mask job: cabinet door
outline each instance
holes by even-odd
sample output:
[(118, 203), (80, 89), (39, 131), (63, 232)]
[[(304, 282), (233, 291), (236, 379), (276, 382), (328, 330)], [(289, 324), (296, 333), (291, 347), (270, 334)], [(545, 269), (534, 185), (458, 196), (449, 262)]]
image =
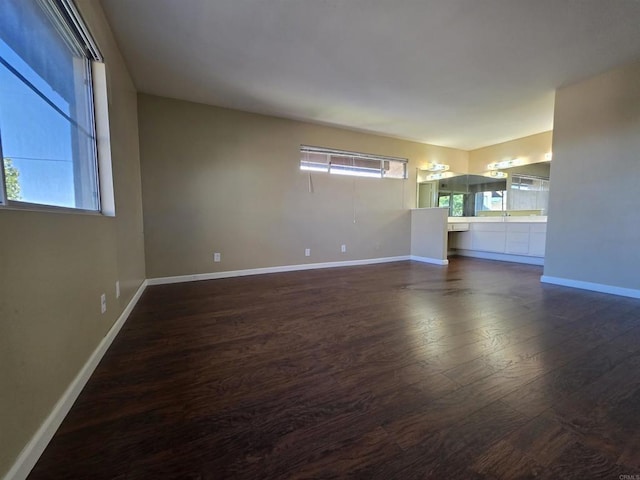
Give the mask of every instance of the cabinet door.
[(530, 225), (526, 223), (513, 223), (507, 225), (506, 246), (506, 253), (512, 254), (527, 255), (529, 254), (530, 244)]
[(472, 242), (474, 250), (502, 253), (505, 253), (506, 231), (505, 224), (501, 223), (477, 223), (472, 225)]
[(546, 224), (532, 224), (531, 226), (529, 254), (533, 256), (543, 257), (545, 256), (546, 236)]

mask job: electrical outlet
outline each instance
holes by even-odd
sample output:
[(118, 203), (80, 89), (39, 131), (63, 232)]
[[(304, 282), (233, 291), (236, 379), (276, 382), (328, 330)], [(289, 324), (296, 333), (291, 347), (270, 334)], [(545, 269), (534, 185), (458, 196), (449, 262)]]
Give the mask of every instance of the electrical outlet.
[(305, 255), (306, 257), (310, 257), (311, 253), (311, 252), (310, 248), (306, 248), (305, 251)]
[(120, 282), (118, 281), (116, 281), (116, 298), (119, 298), (120, 296)]
[(341, 251), (342, 253), (346, 253), (346, 245), (344, 244), (342, 245), (341, 246)]
[(216, 252), (215, 254), (214, 252), (214, 262), (221, 262), (221, 254)]
[(105, 313), (107, 309), (107, 305), (106, 294), (102, 293), (100, 299), (101, 297), (101, 313), (103, 314)]

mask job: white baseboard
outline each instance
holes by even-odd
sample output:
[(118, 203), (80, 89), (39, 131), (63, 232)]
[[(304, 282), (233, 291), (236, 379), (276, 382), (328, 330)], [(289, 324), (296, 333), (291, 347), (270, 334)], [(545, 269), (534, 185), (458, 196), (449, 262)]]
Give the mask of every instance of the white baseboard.
[(97, 366), (139, 300), (147, 285), (146, 279), (138, 289), (127, 306), (106, 335), (99, 344), (78, 374), (71, 383), (56, 404), (49, 415), (19, 455), (13, 466), (5, 476), (3, 480), (22, 480), (26, 479), (71, 408)]
[(292, 265), (260, 268), (217, 272), (176, 276), (151, 278), (147, 280), (148, 285), (158, 285), (217, 279), (264, 274), (307, 270), (329, 268), (366, 265), (410, 260), (410, 256), (398, 256), (394, 257), (388, 257), (358, 260)]
[(541, 282), (545, 283), (598, 292), (634, 298), (640, 298), (640, 290), (620, 287), (603, 284), (574, 280), (563, 278), (543, 275), (541, 278)]
[(409, 260), (425, 263), (444, 266), (449, 264), (449, 263), (448, 259), (438, 259), (427, 257), (423, 257), (419, 256), (411, 255)]
[(543, 266), (544, 264), (544, 257), (538, 257), (519, 255), (488, 252), (485, 252), (473, 250), (458, 249), (454, 252), (457, 255), (490, 260), (495, 260), (518, 263)]

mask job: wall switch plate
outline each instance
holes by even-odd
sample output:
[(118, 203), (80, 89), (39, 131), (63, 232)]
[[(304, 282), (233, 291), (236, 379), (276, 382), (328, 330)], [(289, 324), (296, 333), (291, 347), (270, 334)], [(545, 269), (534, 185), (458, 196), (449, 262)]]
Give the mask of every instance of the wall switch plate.
[(101, 297), (101, 312), (103, 315), (106, 311), (107, 307), (106, 298), (106, 294), (102, 293), (100, 299)]
[(305, 251), (305, 256), (308, 257), (310, 256), (311, 252), (310, 248), (306, 248)]
[(118, 281), (116, 281), (116, 298), (119, 298), (120, 296), (120, 282)]
[(219, 253), (214, 253), (214, 262), (221, 262), (221, 254)]
[(346, 245), (342, 244), (344, 245), (341, 245), (341, 251), (342, 253), (346, 253)]

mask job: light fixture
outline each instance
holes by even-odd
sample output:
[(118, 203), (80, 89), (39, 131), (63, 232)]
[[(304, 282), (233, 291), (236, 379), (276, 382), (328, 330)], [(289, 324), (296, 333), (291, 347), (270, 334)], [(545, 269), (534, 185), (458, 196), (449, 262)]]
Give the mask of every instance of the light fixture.
[(426, 176), (426, 180), (428, 181), (437, 180), (448, 178), (453, 176), (454, 174), (451, 172), (436, 172), (438, 173), (433, 173)]
[(509, 160), (498, 162), (491, 163), (487, 166), (488, 170), (497, 170), (501, 169), (508, 168), (521, 164), (520, 160), (516, 158), (516, 159)]
[(436, 163), (428, 163), (426, 167), (427, 172), (428, 171), (437, 172), (443, 172), (449, 170), (450, 166), (446, 164)]
[(505, 172), (500, 171), (496, 170), (492, 170), (490, 171), (485, 173), (484, 176), (485, 176), (493, 178), (507, 178), (508, 174)]
[(549, 152), (544, 155), (545, 161), (551, 161), (552, 159), (552, 152)]

